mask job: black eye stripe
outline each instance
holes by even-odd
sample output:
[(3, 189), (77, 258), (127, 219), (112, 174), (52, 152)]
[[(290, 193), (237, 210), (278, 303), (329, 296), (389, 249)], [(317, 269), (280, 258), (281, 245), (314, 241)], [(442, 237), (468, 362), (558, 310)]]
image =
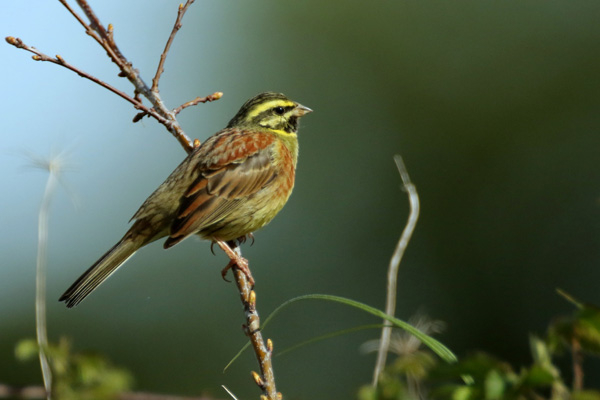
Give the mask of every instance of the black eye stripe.
[(271, 111), (278, 115), (283, 115), (288, 112), (294, 109), (297, 106), (291, 105), (293, 106), (277, 106), (272, 108)]

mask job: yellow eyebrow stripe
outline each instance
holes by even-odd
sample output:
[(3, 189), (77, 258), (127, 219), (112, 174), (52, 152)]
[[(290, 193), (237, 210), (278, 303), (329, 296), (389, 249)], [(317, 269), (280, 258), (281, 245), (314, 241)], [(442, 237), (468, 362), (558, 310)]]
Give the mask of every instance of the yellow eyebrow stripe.
[(251, 120), (263, 112), (269, 109), (279, 106), (286, 107), (295, 106), (295, 103), (291, 101), (287, 101), (279, 99), (275, 99), (261, 104), (251, 109), (246, 118), (247, 121)]

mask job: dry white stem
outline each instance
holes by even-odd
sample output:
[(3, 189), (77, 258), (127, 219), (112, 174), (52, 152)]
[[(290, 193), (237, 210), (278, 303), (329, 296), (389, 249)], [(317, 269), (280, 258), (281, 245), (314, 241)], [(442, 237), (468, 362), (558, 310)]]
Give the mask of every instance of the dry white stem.
[[(411, 181), (401, 156), (395, 155), (394, 159), (403, 182), (403, 188), (407, 193), (409, 198), (410, 210), (409, 216), (401, 236), (398, 242), (389, 264), (387, 282), (387, 286), (386, 315), (394, 316), (395, 312), (397, 285), (397, 278), (400, 263), (412, 235), (418, 219), (420, 206), (418, 194), (416, 188)], [(376, 386), (381, 372), (385, 366), (390, 343), (392, 328), (385, 320), (386, 325), (382, 330), (377, 359), (374, 371), (372, 385)]]
[(36, 266), (36, 297), (35, 301), (36, 321), (36, 336), (39, 349), (39, 357), (46, 396), (47, 400), (51, 400), (52, 386), (52, 374), (46, 352), (48, 347), (46, 309), (46, 272), (49, 210), (52, 198), (60, 172), (60, 162), (57, 160), (50, 160), (47, 164), (47, 169), (49, 174), (41, 204), (39, 213), (38, 228), (38, 246)]

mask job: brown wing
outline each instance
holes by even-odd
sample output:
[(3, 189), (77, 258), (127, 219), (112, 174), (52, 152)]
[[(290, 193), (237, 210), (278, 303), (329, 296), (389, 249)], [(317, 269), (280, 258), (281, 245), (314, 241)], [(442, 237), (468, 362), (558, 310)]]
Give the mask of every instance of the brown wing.
[(233, 131), (206, 142), (198, 155), (200, 160), (197, 167), (201, 169), (201, 173), (191, 185), (181, 200), (177, 215), (170, 227), (170, 236), (163, 246), (169, 248), (189, 236), (225, 218), (246, 199), (265, 187), (277, 176), (278, 170), (272, 163), (272, 155), (275, 138), (271, 135), (262, 133)]

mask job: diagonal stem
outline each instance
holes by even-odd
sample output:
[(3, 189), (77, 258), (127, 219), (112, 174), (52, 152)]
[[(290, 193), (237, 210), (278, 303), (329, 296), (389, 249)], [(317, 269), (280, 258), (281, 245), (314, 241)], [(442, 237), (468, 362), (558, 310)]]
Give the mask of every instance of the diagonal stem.
[[(277, 400), (281, 399), (281, 394), (277, 392), (275, 382), (272, 361), (273, 343), (269, 338), (265, 344), (260, 328), (260, 321), (258, 313), (256, 309), (256, 294), (253, 288), (253, 284), (245, 271), (237, 265), (233, 265), (232, 269), (244, 309), (246, 320), (244, 327), (246, 333), (254, 350), (259, 365), (260, 373), (252, 372), (253, 378), (262, 391), (261, 400)], [(227, 242), (229, 251), (225, 250), (231, 261), (237, 262), (242, 257), (240, 247), (234, 242)], [(230, 255), (231, 250), (236, 255)]]
[(54, 57), (49, 56), (33, 47), (26, 45), (21, 39), (8, 36), (6, 40), (9, 44), (34, 54), (33, 59), (36, 61), (43, 61), (52, 63), (68, 69), (74, 72), (80, 76), (93, 82), (116, 94), (132, 104), (136, 109), (140, 109), (145, 113), (151, 115), (163, 124), (167, 124), (169, 122), (153, 109), (148, 108), (144, 104), (128, 95), (124, 92), (86, 72), (79, 69), (66, 61), (62, 56), (58, 55)]
[(158, 67), (155, 76), (152, 80), (152, 85), (151, 89), (153, 93), (158, 93), (158, 86), (161, 75), (164, 71), (164, 65), (166, 58), (176, 34), (182, 26), (181, 21), (188, 8), (195, 0), (187, 0), (185, 5), (181, 4), (179, 5), (177, 17), (171, 33), (168, 39), (164, 49), (161, 55)]

